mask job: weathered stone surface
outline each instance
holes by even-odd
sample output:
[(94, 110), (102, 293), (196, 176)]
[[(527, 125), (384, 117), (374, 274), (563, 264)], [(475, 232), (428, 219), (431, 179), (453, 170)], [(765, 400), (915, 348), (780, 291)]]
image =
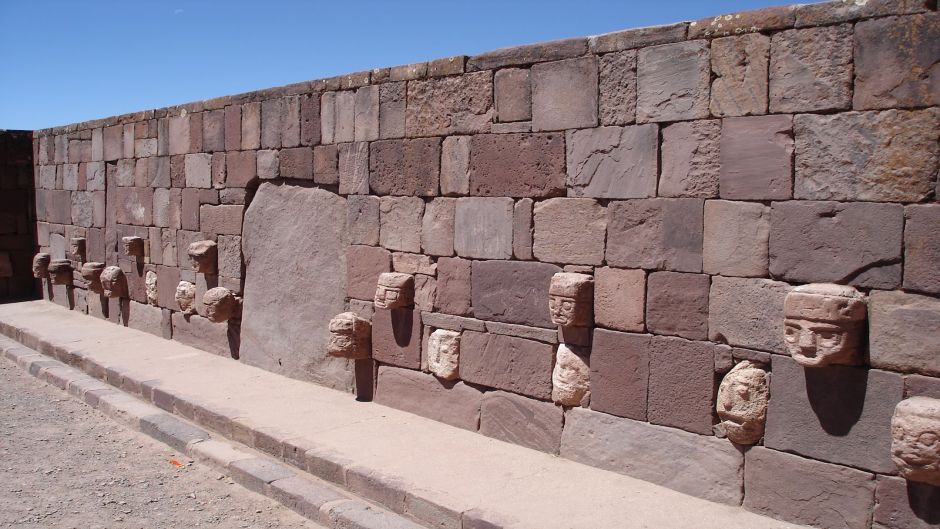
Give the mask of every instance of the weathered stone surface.
[(236, 235), (241, 233), (242, 227), (242, 219), (244, 206), (240, 205), (202, 205), (199, 212), (200, 224), (200, 228), (203, 233)]
[(940, 294), (940, 274), (935, 273), (940, 267), (940, 239), (936, 236), (940, 231), (940, 205), (916, 205), (905, 208), (904, 268), (903, 285), (905, 289), (914, 290), (936, 294)]
[(905, 397), (923, 396), (940, 399), (940, 378), (913, 374), (905, 376)]
[(454, 256), (455, 214), (456, 200), (451, 198), (436, 198), (426, 204), (422, 223), (421, 238), (421, 245), (425, 254), (437, 256)]
[(561, 270), (558, 266), (545, 263), (506, 261), (474, 261), (472, 265), (472, 296), (474, 313), (477, 318), (542, 327), (553, 327), (547, 307), (548, 292), (552, 276)]
[(891, 446), (892, 459), (898, 470), (900, 476), (911, 482), (916, 482), (940, 487), (940, 453), (937, 449), (937, 433), (940, 428), (940, 400), (922, 396), (904, 399), (896, 406), (891, 422), (892, 441)]
[[(103, 128), (103, 152), (104, 160), (110, 161), (123, 158), (123, 127), (119, 125), (115, 125)], [(65, 161), (65, 148), (57, 148), (56, 153), (55, 162), (60, 163)], [(67, 136), (58, 136), (57, 141), (62, 141), (63, 145), (67, 145)], [(186, 117), (187, 132), (188, 135), (188, 117)], [(173, 118), (171, 121), (171, 133), (173, 129), (172, 124)], [(188, 147), (188, 136), (186, 142)], [(172, 143), (172, 134), (171, 136), (171, 145)]]
[(709, 61), (708, 41), (697, 40), (663, 45), (639, 49), (638, 57), (638, 71), (637, 122), (662, 121), (673, 121), (704, 118), (709, 116), (709, 88), (711, 71)]
[(658, 132), (655, 124), (626, 127), (603, 127), (567, 132), (567, 182), (569, 196), (578, 197), (621, 198), (642, 198), (656, 196), (658, 145)]
[(382, 197), (380, 203), (380, 242), (382, 246), (390, 250), (395, 250), (416, 253), (420, 253), (421, 231), (424, 209), (424, 203), (422, 199), (417, 197)]
[(768, 271), (768, 245), (770, 230), (770, 208), (759, 203), (737, 202), (715, 200), (706, 202), (704, 213), (703, 270), (707, 273), (728, 276), (751, 277), (765, 277)]
[(899, 286), (901, 278), (901, 255), (903, 212), (901, 205), (888, 204), (791, 201), (773, 203), (771, 210), (771, 226), (769, 252), (769, 268), (772, 276), (795, 282), (827, 282), (844, 283), (864, 287), (890, 289)]
[(435, 310), (444, 313), (463, 316), (471, 314), (471, 261), (457, 258), (440, 258), (437, 262), (438, 269), (437, 280), (437, 294), (434, 305)]
[(551, 403), (538, 401), (503, 391), (492, 391), (484, 394), (481, 413), (480, 432), (484, 435), (522, 446), (554, 454), (558, 453), (562, 430), (564, 413), (562, 408)]
[(202, 301), (205, 308), (205, 316), (210, 322), (219, 323), (225, 322), (236, 316), (239, 310), (239, 302), (232, 291), (225, 287), (215, 287), (207, 290), (203, 296)]
[(783, 31), (772, 35), (771, 42), (769, 81), (769, 110), (773, 113), (819, 111), (850, 108), (852, 100), (852, 63), (853, 49), (851, 24), (825, 27)]
[(578, 408), (567, 411), (560, 452), (561, 456), (582, 463), (642, 479), (691, 495), (726, 504), (739, 505), (742, 499), (743, 457), (740, 452), (725, 440), (690, 433)]
[(607, 220), (607, 211), (596, 200), (588, 199), (553, 198), (536, 204), (534, 210), (534, 236), (533, 253), (536, 259), (544, 262), (600, 265), (603, 261)]
[(642, 270), (630, 270), (605, 267), (595, 269), (594, 319), (596, 325), (613, 329), (625, 331), (642, 332), (644, 328), (644, 315), (646, 284), (646, 273)]
[(533, 131), (561, 130), (575, 128), (593, 127), (597, 125), (598, 113), (598, 69), (596, 60), (592, 55), (581, 58), (535, 64), (531, 69), (532, 97), (532, 123)]
[(876, 476), (876, 484), (873, 526), (878, 529), (934, 529), (940, 521), (940, 488), (920, 483), (907, 481), (901, 478), (885, 476)]
[(257, 170), (257, 174), (260, 179), (273, 179), (278, 177), (279, 165), (279, 150), (260, 150), (256, 152)]
[(421, 316), (419, 311), (406, 308), (389, 310), (376, 307), (372, 321), (372, 357), (377, 361), (402, 367), (417, 369), (421, 368)]
[(299, 148), (282, 149), (279, 154), (279, 176), (286, 178), (291, 178), (313, 180), (313, 150), (307, 147), (297, 147)]
[[(337, 165), (339, 188), (339, 194), (368, 194), (370, 174), (369, 167), (370, 161), (369, 146), (368, 142), (345, 143), (337, 146)], [(328, 171), (318, 171), (315, 167), (315, 177), (321, 173), (328, 174)]]
[(185, 156), (185, 170), (186, 186), (192, 188), (212, 188), (211, 167), (211, 155), (203, 153), (199, 154), (189, 154)]
[(383, 248), (367, 246), (351, 245), (346, 250), (346, 294), (352, 298), (372, 301), (375, 295), (377, 282), (380, 275), (391, 271), (391, 254)]
[(379, 139), (379, 128), (380, 124), (379, 117), (380, 107), (379, 86), (374, 85), (359, 87), (355, 93), (355, 100), (354, 133), (355, 141), (372, 141)]
[(776, 518), (819, 527), (851, 529), (867, 529), (869, 521), (869, 514), (873, 506), (875, 484), (872, 474), (845, 467), (807, 459), (761, 447), (753, 447), (746, 453), (744, 508)]
[(403, 253), (397, 252), (392, 254), (393, 264), (393, 271), (408, 274), (416, 274), (430, 276), (435, 276), (436, 272), (437, 266), (432, 257), (423, 254)]
[(851, 112), (829, 115), (799, 115), (794, 120), (794, 131), (796, 139), (795, 180), (794, 198), (814, 199), (918, 202), (931, 195), (940, 163), (940, 148), (936, 140), (936, 131), (940, 126), (940, 109), (913, 112), (894, 110), (879, 112)]
[(589, 359), (590, 353), (589, 349), (561, 343), (557, 348), (552, 376), (552, 401), (557, 404), (567, 406), (578, 406), (589, 401), (590, 397), (590, 372)]
[(717, 117), (726, 116), (740, 116), (766, 113), (768, 101), (768, 66), (770, 47), (770, 37), (758, 34), (748, 34), (739, 36), (720, 38), (711, 41), (711, 69), (716, 78), (712, 81), (710, 107), (712, 115)]
[[(147, 226), (152, 224), (153, 189), (140, 187), (119, 187), (114, 190), (114, 220), (119, 224), (123, 224), (139, 226)], [(65, 207), (67, 218), (69, 215), (70, 205)], [(52, 218), (53, 223), (57, 220)]]
[(406, 82), (401, 82), (379, 84), (379, 136), (384, 139), (405, 137)]
[(608, 207), (608, 234), (606, 258), (609, 265), (625, 267), (693, 272), (701, 272), (702, 261), (703, 199), (648, 199), (611, 202)]
[(513, 213), (513, 257), (522, 260), (531, 260), (533, 256), (533, 200), (529, 198), (524, 198), (517, 201), (514, 206)]
[(662, 132), (662, 169), (659, 185), (658, 196), (669, 197), (693, 197), (710, 198), (718, 196), (719, 186), (719, 160), (721, 129), (721, 120), (699, 120), (695, 121), (675, 123), (664, 128)]
[(899, 374), (847, 366), (833, 366), (823, 369), (805, 369), (788, 357), (774, 355), (772, 361), (771, 398), (764, 443), (769, 448), (791, 452), (826, 461), (883, 473), (895, 473), (895, 467), (891, 460), (891, 419), (895, 405), (903, 398), (903, 381)]
[(648, 294), (646, 310), (646, 324), (651, 333), (681, 336), (693, 340), (707, 340), (708, 318), (708, 304), (710, 281), (708, 275), (670, 272), (652, 272), (648, 279)]
[(267, 149), (281, 148), (281, 138), (282, 124), (284, 117), (285, 104), (283, 99), (268, 99), (261, 102), (261, 147)]
[(587, 43), (585, 38), (571, 38), (526, 45), (503, 48), (486, 52), (468, 59), (466, 67), (467, 71), (473, 71), (498, 68), (505, 66), (523, 65), (537, 62), (558, 60), (583, 55), (587, 50)]
[(936, 338), (940, 332), (940, 301), (935, 298), (899, 292), (884, 292), (874, 291), (871, 296), (869, 306), (870, 313), (869, 332), (869, 361), (873, 367), (905, 372), (915, 372), (940, 377), (940, 346)]
[(465, 195), (469, 193), (469, 178), (470, 148), (471, 138), (466, 136), (452, 136), (444, 139), (442, 145), (440, 177), (440, 191), (442, 195)]
[(241, 136), (241, 148), (245, 150), (260, 149), (261, 119), (261, 102), (254, 102), (242, 105)]
[(246, 187), (257, 178), (257, 164), (255, 151), (241, 151), (239, 152), (230, 152), (226, 154), (226, 185), (229, 187)]
[(723, 378), (718, 390), (716, 409), (720, 419), (720, 427), (726, 437), (736, 444), (751, 445), (758, 443), (764, 434), (769, 396), (769, 375), (760, 366), (747, 360), (734, 366)]
[(785, 324), (785, 341), (788, 353), (797, 363), (806, 368), (818, 368), (833, 365), (861, 365), (862, 361), (861, 354), (867, 308), (865, 296), (851, 286), (826, 283), (816, 283), (796, 286), (787, 295), (784, 302)]
[(458, 256), (481, 259), (511, 259), (513, 249), (513, 200), (507, 197), (503, 198), (466, 197), (456, 199), (454, 226), (454, 249)]
[(650, 369), (651, 336), (643, 334), (630, 334), (598, 329), (594, 329), (591, 354), (591, 409), (619, 416), (643, 421), (647, 420), (648, 385)]
[(467, 430), (476, 431), (480, 421), (480, 410), (483, 398), (482, 392), (463, 383), (442, 381), (431, 375), (415, 371), (387, 366), (379, 366), (375, 402), (419, 415)]
[(784, 299), (790, 288), (789, 284), (765, 279), (749, 279), (714, 276), (712, 280), (709, 302), (709, 338), (711, 341), (785, 354), (784, 337)]
[(776, 6), (705, 18), (689, 24), (688, 35), (689, 39), (707, 37), (705, 38), (725, 37), (736, 34), (789, 28), (793, 26), (795, 15), (795, 6)]
[(711, 435), (714, 422), (714, 410), (716, 383), (714, 377), (715, 346), (707, 342), (694, 342), (676, 338), (654, 336), (650, 342), (649, 387), (648, 402), (648, 419), (651, 423), (675, 427), (703, 435)]
[(466, 331), (462, 333), (461, 344), (460, 373), (462, 379), (468, 382), (522, 394), (544, 400), (551, 399), (552, 386), (551, 377), (554, 355), (551, 345), (516, 337), (470, 331)]
[(460, 332), (443, 329), (436, 329), (428, 335), (426, 351), (427, 368), (434, 375), (444, 380), (454, 380), (459, 378), (459, 356)]
[(496, 72), (494, 78), (494, 84), (496, 111), (497, 119), (501, 122), (526, 121), (532, 119), (532, 101), (529, 69), (504, 69)]
[(441, 143), (439, 138), (420, 138), (418, 139), (372, 141), (369, 159), (370, 168), (369, 187), (373, 193), (381, 195), (437, 196), (440, 171)]
[(635, 120), (636, 108), (636, 51), (629, 50), (617, 53), (612, 53), (600, 56), (598, 60), (599, 70), (599, 116), (601, 125), (622, 125), (631, 123)]
[(486, 71), (456, 76), (418, 80), (408, 82), (405, 130), (408, 137), (460, 134), (477, 134), (489, 131), (493, 113), (493, 87), (492, 72)]
[(379, 241), (380, 219), (380, 199), (374, 196), (362, 195), (350, 195), (347, 199), (347, 214), (346, 221), (350, 244), (378, 245)]
[(558, 331), (554, 329), (548, 329), (496, 322), (489, 321), (485, 323), (485, 331), (495, 334), (501, 334), (534, 340), (546, 343), (553, 344), (558, 343)]
[(327, 357), (328, 322), (336, 314), (343, 312), (346, 293), (346, 241), (345, 224), (346, 204), (342, 198), (323, 190), (285, 185), (277, 186), (265, 183), (261, 185), (245, 215), (245, 229), (242, 240), (245, 263), (244, 301), (240, 360), (271, 371), (347, 390), (352, 385), (352, 370), (345, 360)]
[(205, 318), (197, 315), (185, 315), (180, 312), (172, 312), (171, 318), (173, 333), (173, 339), (190, 346), (221, 356), (230, 357), (238, 353), (237, 336), (230, 338), (228, 331), (228, 324), (211, 322)]
[(792, 194), (792, 168), (793, 150), (792, 117), (787, 115), (762, 116), (729, 118), (723, 120), (720, 147), (720, 194), (722, 198), (752, 200), (777, 200), (790, 198)]
[(795, 27), (816, 26), (890, 15), (920, 13), (925, 12), (931, 9), (929, 0), (871, 0), (863, 3), (825, 2), (817, 4), (805, 4), (797, 6), (795, 11), (796, 17)]
[(595, 53), (603, 53), (644, 47), (686, 40), (686, 36), (688, 25), (687, 21), (673, 24), (654, 26), (617, 31), (590, 37), (588, 40), (591, 51)]
[(469, 190), (471, 195), (487, 196), (542, 197), (558, 196), (564, 194), (565, 184), (565, 155), (564, 136), (559, 133), (528, 134), (517, 133), (513, 134), (484, 134), (472, 136), (470, 143)]

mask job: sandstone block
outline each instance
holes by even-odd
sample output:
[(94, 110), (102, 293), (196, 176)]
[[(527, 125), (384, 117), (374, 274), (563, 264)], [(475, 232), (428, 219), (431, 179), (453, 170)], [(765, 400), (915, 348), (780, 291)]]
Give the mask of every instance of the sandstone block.
[[(369, 194), (369, 144), (364, 142), (342, 144), (337, 147), (339, 194)], [(319, 176), (319, 172), (315, 168), (315, 175)]]
[(391, 272), (391, 253), (382, 248), (369, 246), (351, 245), (346, 249), (346, 295), (352, 298), (373, 301), (379, 274)]
[(449, 198), (437, 198), (426, 203), (421, 232), (421, 244), (423, 251), (427, 254), (437, 256), (454, 256), (455, 212), (456, 200)]
[(284, 119), (284, 99), (268, 99), (261, 102), (261, 147), (265, 149), (275, 149), (281, 147), (281, 142), (282, 122)]
[(480, 420), (480, 433), (503, 441), (554, 454), (558, 453), (562, 430), (564, 413), (562, 408), (551, 403), (539, 401), (502, 391), (492, 391), (484, 394)]
[(837, 4), (828, 3), (799, 5), (796, 9), (796, 20), (795, 27), (816, 26), (890, 15), (921, 13), (930, 10), (930, 3), (924, 0), (913, 0), (898, 2), (891, 0), (877, 0), (866, 2), (862, 4), (855, 3)]
[(647, 420), (648, 385), (650, 372), (651, 336), (643, 334), (630, 334), (599, 329), (594, 329), (591, 353), (591, 409), (619, 416), (643, 421)]
[(471, 314), (471, 261), (458, 258), (442, 258), (437, 260), (437, 293), (434, 305), (435, 310), (443, 313), (464, 316)]
[[(336, 145), (316, 145), (313, 150), (314, 181), (319, 184), (335, 185), (339, 183), (338, 168), (338, 149)], [(350, 187), (360, 188), (361, 182), (358, 176), (354, 179), (347, 178), (347, 180), (355, 180), (356, 183)], [(364, 162), (359, 157), (358, 164), (354, 163), (353, 167), (360, 168)]]
[(483, 393), (461, 382), (449, 382), (440, 380), (431, 375), (415, 371), (388, 366), (379, 366), (375, 402), (419, 415), (467, 430), (476, 431), (479, 424)]
[(316, 94), (307, 94), (300, 97), (300, 144), (306, 146), (316, 145), (320, 143), (321, 135), (320, 108), (320, 97)]
[(354, 129), (355, 141), (370, 141), (379, 139), (379, 107), (380, 103), (379, 92), (379, 86), (374, 85), (359, 87), (355, 93), (355, 106)]
[(153, 222), (155, 226), (167, 228), (177, 229), (181, 228), (181, 190), (177, 188), (171, 189), (155, 189), (153, 197)]
[[(190, 133), (190, 117), (187, 113), (183, 115), (170, 117), (168, 123), (169, 145), (167, 154), (174, 155), (185, 154), (189, 152), (191, 142)], [(115, 159), (106, 156), (106, 160)], [(104, 129), (107, 131), (111, 127)]]
[(204, 113), (202, 128), (203, 144), (203, 149), (208, 152), (222, 151), (225, 150), (224, 131), (224, 109), (209, 111)]
[(709, 98), (710, 68), (708, 42), (697, 40), (643, 48), (639, 50), (637, 64), (637, 122), (662, 121), (673, 121), (704, 118), (709, 116)]
[(313, 180), (313, 150), (307, 147), (297, 147), (299, 148), (282, 149), (279, 154), (279, 176), (286, 178), (291, 178)]
[(646, 284), (646, 273), (642, 270), (630, 270), (605, 267), (595, 269), (594, 319), (597, 326), (624, 331), (642, 332), (644, 328), (644, 315)]
[(241, 147), (241, 106), (237, 105), (229, 105), (224, 108), (223, 124), (224, 150), (229, 151), (238, 151)]
[(605, 54), (599, 57), (599, 116), (601, 125), (622, 125), (631, 123), (635, 120), (636, 108), (636, 51), (629, 50), (621, 52)]
[(228, 337), (228, 325), (223, 323), (213, 323), (203, 317), (196, 315), (185, 315), (181, 312), (172, 312), (171, 318), (173, 333), (173, 339), (182, 343), (219, 356), (230, 357), (233, 353), (237, 354), (238, 349), (234, 348)]
[(211, 167), (211, 155), (203, 153), (199, 154), (189, 154), (185, 156), (185, 170), (186, 186), (194, 188), (212, 188)]
[(466, 67), (467, 71), (473, 71), (528, 64), (546, 61), (551, 61), (579, 56), (587, 53), (587, 43), (585, 38), (572, 38), (538, 43), (529, 45), (508, 47), (491, 51), (469, 58)]
[(241, 128), (241, 148), (245, 150), (259, 149), (261, 146), (260, 140), (261, 128), (261, 103), (255, 102), (242, 105)]
[(513, 392), (544, 400), (550, 399), (552, 388), (551, 375), (554, 358), (554, 352), (551, 345), (516, 337), (470, 331), (463, 331), (461, 341), (460, 372), (462, 379), (468, 382)]
[(347, 212), (346, 223), (350, 244), (379, 245), (380, 218), (380, 201), (378, 197), (363, 195), (350, 195), (347, 199)]
[(876, 476), (876, 484), (874, 514), (873, 520), (876, 528), (881, 529), (929, 529), (936, 526), (940, 519), (940, 487), (936, 487), (906, 480), (896, 477)]
[[(511, 134), (484, 134), (472, 136), (470, 142), (469, 186), (471, 195), (486, 196), (536, 197), (546, 197), (563, 195), (565, 187), (565, 155), (564, 136), (559, 133), (535, 134), (515, 133)], [(505, 175), (514, 175), (511, 179)]]
[(526, 69), (504, 69), (496, 71), (494, 81), (495, 100), (497, 119), (502, 122), (524, 121), (532, 119), (532, 103), (530, 81), (530, 72)]
[(770, 46), (770, 38), (757, 33), (716, 39), (711, 42), (711, 69), (716, 78), (712, 81), (710, 108), (713, 116), (740, 116), (766, 113), (768, 101), (768, 70)]
[(524, 198), (517, 201), (514, 207), (513, 214), (513, 257), (517, 259), (526, 260), (531, 260), (533, 257), (533, 201), (529, 198)]
[(642, 198), (655, 196), (658, 164), (658, 133), (656, 125), (648, 124), (628, 127), (603, 127), (567, 132), (567, 182), (569, 196), (609, 198)]
[(795, 282), (835, 282), (865, 287), (891, 289), (899, 285), (901, 278), (901, 255), (903, 212), (901, 205), (889, 204), (790, 201), (774, 203), (771, 209), (771, 227), (769, 249), (769, 268), (772, 276)]
[(489, 131), (493, 113), (493, 81), (491, 72), (485, 71), (456, 76), (408, 81), (405, 129), (408, 137), (460, 134), (477, 134)]
[(382, 139), (404, 137), (405, 133), (406, 103), (406, 82), (401, 82), (379, 84), (379, 96), (380, 100), (379, 115), (379, 134)]
[(244, 206), (240, 205), (202, 205), (200, 208), (200, 230), (209, 234), (216, 234), (237, 235), (241, 233), (242, 229), (242, 218), (244, 210)]
[[(115, 221), (120, 224), (147, 226), (152, 224), (153, 188), (117, 187), (114, 192), (115, 206)], [(71, 206), (65, 206), (66, 217)], [(55, 221), (57, 219), (49, 219)]]
[(793, 27), (795, 16), (795, 8), (790, 6), (775, 6), (705, 18), (689, 24), (688, 38), (706, 38), (725, 37), (736, 34), (787, 28)]
[(424, 209), (424, 203), (422, 199), (417, 197), (382, 197), (380, 203), (380, 242), (382, 246), (390, 250), (395, 250), (416, 253), (420, 253), (421, 231)]
[(650, 342), (648, 410), (648, 419), (650, 423), (675, 427), (703, 435), (711, 435), (715, 421), (714, 412), (716, 385), (714, 370), (715, 346), (707, 342), (696, 342), (675, 338), (654, 336)]
[(750, 279), (713, 276), (709, 300), (709, 339), (712, 341), (777, 353), (785, 353), (784, 341), (784, 299), (790, 288), (789, 284), (765, 279)]
[(940, 267), (940, 237), (936, 237), (940, 230), (940, 205), (916, 205), (905, 208), (904, 263), (903, 285), (905, 289), (914, 290), (936, 294), (940, 294), (940, 276), (936, 272)]
[(446, 137), (443, 141), (441, 160), (440, 181), (440, 190), (442, 195), (465, 195), (469, 193), (469, 178), (470, 148), (471, 138), (464, 136)]
[[(115, 160), (123, 158), (123, 127), (118, 125), (103, 128), (103, 152), (104, 160), (109, 161)], [(65, 161), (65, 149), (56, 148), (56, 162), (60, 163)], [(64, 143), (66, 140), (66, 136), (59, 136)]]
[(456, 199), (454, 218), (454, 249), (459, 256), (482, 259), (508, 259), (512, 258), (513, 242), (513, 212), (514, 204), (511, 198), (496, 198), (469, 197)]
[(127, 311), (122, 316), (126, 322), (126, 326), (135, 329), (168, 339), (172, 337), (170, 316), (170, 311), (131, 300), (128, 300)]
[(377, 361), (402, 367), (414, 369), (421, 369), (421, 345), (422, 339), (420, 311), (405, 308), (401, 309), (381, 309), (377, 307), (372, 317), (372, 357)]
[(686, 40), (688, 22), (681, 22), (675, 24), (655, 26), (611, 32), (589, 38), (590, 49), (595, 53), (604, 53)]
[(703, 199), (657, 199), (611, 202), (608, 206), (608, 234), (606, 258), (609, 265), (634, 268), (657, 269), (701, 273), (702, 255)]
[(418, 138), (420, 139), (384, 140), (372, 142), (369, 158), (370, 165), (369, 186), (373, 193), (381, 195), (403, 195), (434, 196), (438, 194), (441, 153), (441, 141), (437, 138)]
[(851, 25), (823, 27), (781, 31), (771, 37), (769, 80), (769, 110), (773, 113), (798, 112), (844, 109), (851, 107), (852, 91), (852, 61), (853, 49)]
[(480, 319), (550, 328), (554, 326), (551, 321), (548, 309), (548, 292), (552, 276), (561, 270), (558, 266), (545, 263), (510, 261), (474, 261), (472, 265), (472, 304), (475, 316)]
[(680, 336), (692, 340), (706, 340), (708, 333), (708, 305), (710, 281), (708, 275), (670, 272), (652, 272), (648, 279), (648, 296), (646, 310), (646, 325), (651, 333)]
[(664, 128), (662, 132), (662, 171), (659, 183), (658, 195), (666, 197), (693, 197), (710, 198), (718, 196), (719, 184), (719, 163), (721, 120), (700, 120), (696, 121), (675, 123)]
[[(334, 120), (332, 124), (333, 128), (333, 141), (337, 143), (350, 142), (355, 141), (355, 92), (351, 91), (340, 91), (335, 93)], [(325, 121), (321, 119), (321, 128)]]
[(770, 208), (759, 203), (737, 202), (715, 200), (706, 202), (704, 212), (703, 269), (706, 273), (728, 276), (751, 277), (765, 277), (768, 271), (768, 245), (770, 230)]
[(536, 204), (534, 210), (534, 235), (533, 254), (538, 260), (546, 262), (600, 265), (604, 259), (604, 250), (607, 222), (607, 211), (596, 200), (587, 199), (553, 198)]
[(886, 292), (874, 291), (870, 299), (869, 308), (869, 361), (873, 367), (905, 372), (917, 372), (927, 375), (940, 376), (940, 346), (936, 339), (940, 330), (940, 302), (935, 298), (900, 292)]
[(792, 197), (793, 152), (792, 117), (783, 115), (728, 118), (723, 120), (720, 147), (720, 193), (722, 198), (760, 200), (786, 199)]
[(534, 131), (560, 130), (574, 128), (593, 127), (597, 125), (598, 102), (597, 89), (598, 77), (597, 60), (592, 56), (534, 64), (531, 69), (532, 95), (532, 125)]

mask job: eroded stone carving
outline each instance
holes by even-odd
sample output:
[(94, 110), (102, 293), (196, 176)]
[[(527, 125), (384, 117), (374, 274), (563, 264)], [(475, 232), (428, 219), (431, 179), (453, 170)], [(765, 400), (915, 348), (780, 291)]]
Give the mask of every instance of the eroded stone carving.
[(154, 271), (148, 270), (145, 276), (145, 283), (146, 295), (148, 304), (156, 306), (158, 302), (157, 275)]
[(394, 273), (380, 273), (374, 300), (374, 304), (376, 308), (387, 309), (395, 309), (412, 305), (414, 296), (414, 280), (412, 274)]
[(32, 263), (32, 272), (34, 278), (44, 278), (48, 276), (48, 268), (51, 261), (51, 255), (47, 253), (37, 253), (34, 257)]
[(854, 365), (861, 363), (861, 335), (867, 310), (865, 297), (851, 286), (831, 284), (809, 284), (796, 287), (785, 297), (785, 342), (789, 353), (794, 360), (805, 367), (820, 367), (837, 364)]
[(580, 406), (589, 393), (590, 387), (590, 371), (587, 353), (580, 348), (560, 343), (557, 349), (555, 366), (552, 373), (552, 398), (555, 403), (570, 406)]
[(724, 377), (719, 387), (717, 401), (717, 412), (721, 420), (721, 424), (728, 439), (737, 444), (746, 445), (754, 444), (762, 438), (764, 433), (769, 395), (768, 377), (766, 371), (750, 361), (742, 361), (736, 365)]
[(131, 257), (136, 259), (143, 258), (145, 254), (144, 241), (141, 237), (133, 236), (122, 237), (123, 252), (125, 256)]
[(126, 278), (121, 268), (117, 266), (109, 266), (104, 269), (100, 275), (100, 280), (102, 288), (102, 293), (106, 296), (112, 298), (124, 298), (128, 297)]
[(209, 274), (216, 274), (217, 266), (217, 245), (214, 241), (208, 240), (204, 240), (191, 243), (187, 250), (193, 270), (200, 273)]
[(227, 288), (223, 287), (216, 287), (206, 291), (203, 297), (206, 318), (213, 322), (218, 323), (226, 322), (238, 313), (239, 301), (233, 292)]
[(70, 238), (69, 251), (69, 258), (77, 262), (82, 263), (85, 261), (86, 251), (86, 238), (81, 237)]
[(330, 338), (327, 347), (327, 353), (331, 356), (359, 360), (371, 358), (371, 322), (360, 317), (355, 312), (343, 312), (332, 318), (329, 324)]
[(562, 272), (554, 274), (551, 281), (549, 292), (549, 306), (552, 322), (558, 325), (573, 327), (591, 326), (593, 319), (593, 300), (594, 284), (592, 276), (586, 274)]
[(48, 271), (52, 284), (59, 285), (69, 285), (72, 283), (73, 275), (73, 268), (70, 260), (66, 259), (51, 260), (48, 266)]
[(89, 290), (101, 294), (103, 291), (100, 280), (100, 276), (105, 268), (105, 263), (95, 262), (85, 262), (82, 266), (80, 272), (83, 279), (87, 281)]
[(459, 376), (459, 359), (460, 333), (455, 331), (438, 329), (429, 334), (427, 355), (428, 369), (435, 375), (444, 380), (456, 380)]
[(175, 299), (181, 310), (184, 314), (191, 315), (196, 313), (195, 298), (195, 284), (187, 281), (180, 281), (176, 289), (175, 295)]
[(892, 420), (892, 458), (899, 470), (900, 475), (908, 480), (922, 482), (940, 487), (940, 400), (926, 397), (911, 397), (897, 404)]

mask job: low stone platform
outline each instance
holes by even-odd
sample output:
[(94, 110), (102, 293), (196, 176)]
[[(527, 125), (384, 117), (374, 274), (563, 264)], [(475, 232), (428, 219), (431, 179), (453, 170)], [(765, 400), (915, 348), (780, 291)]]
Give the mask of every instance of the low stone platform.
[(714, 529), (755, 528), (779, 529), (799, 527), (732, 507), (694, 498), (656, 485), (492, 439), (374, 403), (358, 402), (349, 394), (287, 378), (138, 331), (81, 316), (45, 301), (0, 305), (0, 330), (3, 334), (170, 412), (191, 420), (216, 433), (266, 453), (427, 526), (458, 529), (644, 527)]

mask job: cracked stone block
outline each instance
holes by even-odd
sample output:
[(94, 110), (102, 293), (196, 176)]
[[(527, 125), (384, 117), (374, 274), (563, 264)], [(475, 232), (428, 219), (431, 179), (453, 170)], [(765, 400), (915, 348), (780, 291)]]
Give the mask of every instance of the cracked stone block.
[(768, 102), (768, 70), (770, 46), (770, 37), (756, 33), (746, 35), (714, 39), (711, 43), (711, 69), (716, 78), (712, 81), (710, 108), (715, 117), (766, 114)]
[(484, 393), (480, 421), (480, 433), (490, 437), (529, 448), (553, 454), (558, 453), (563, 424), (563, 408), (548, 402), (543, 402), (502, 391), (492, 391)]
[(369, 169), (370, 159), (369, 142), (357, 142), (355, 143), (345, 143), (338, 146), (338, 178), (340, 194), (369, 194), (370, 174)]
[(569, 196), (578, 197), (621, 198), (640, 198), (651, 197), (656, 194), (658, 155), (658, 130), (655, 124), (625, 127), (601, 127), (567, 132), (567, 182)]
[(632, 50), (606, 54), (599, 57), (599, 116), (601, 125), (624, 125), (634, 122), (636, 111), (636, 51)]
[(719, 159), (721, 128), (721, 120), (699, 120), (695, 121), (675, 123), (662, 129), (662, 169), (659, 183), (658, 196), (667, 197), (689, 197), (712, 198), (718, 196), (719, 186)]
[(598, 79), (597, 60), (593, 56), (534, 64), (531, 69), (532, 97), (532, 131), (561, 130), (575, 128), (593, 127), (597, 125), (598, 103)]
[(551, 399), (552, 385), (551, 377), (554, 358), (552, 345), (516, 337), (471, 331), (463, 331), (461, 339), (460, 375), (462, 379), (468, 382), (513, 392), (544, 400)]
[(482, 71), (463, 75), (412, 81), (408, 82), (405, 128), (407, 137), (464, 134), (476, 134), (489, 132), (494, 112), (493, 103), (493, 85), (492, 72)]
[(426, 204), (421, 233), (422, 249), (426, 254), (438, 256), (454, 256), (455, 218), (456, 199), (448, 198), (435, 198)]
[(853, 46), (851, 25), (833, 26), (782, 31), (773, 35), (771, 41), (769, 84), (769, 108), (771, 113), (800, 112), (846, 109), (852, 105), (852, 68)]
[(637, 81), (638, 90), (637, 101), (637, 122), (662, 121), (674, 121), (707, 118), (709, 114), (709, 89), (711, 70), (709, 62), (709, 50), (707, 41), (697, 40), (643, 48), (638, 52)]
[(559, 263), (599, 265), (603, 263), (607, 222), (607, 210), (594, 199), (554, 198), (536, 203), (534, 209), (534, 231), (533, 254), (538, 261)]

